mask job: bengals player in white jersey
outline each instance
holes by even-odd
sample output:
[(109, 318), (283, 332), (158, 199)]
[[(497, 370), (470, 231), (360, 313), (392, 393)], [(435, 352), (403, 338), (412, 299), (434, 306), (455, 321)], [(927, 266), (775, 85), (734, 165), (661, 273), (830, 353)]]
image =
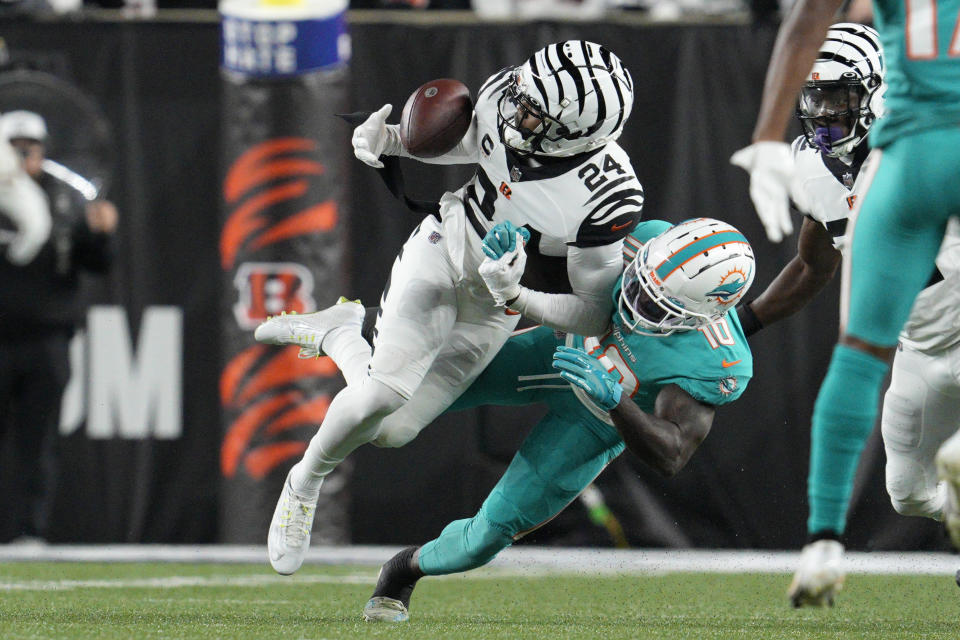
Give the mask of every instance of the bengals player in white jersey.
[[(438, 215), (426, 216), (401, 249), (381, 299), (372, 359), (362, 384), (350, 385), (338, 394), (300, 462), (293, 467), (284, 486), (267, 538), (271, 563), (279, 573), (292, 574), (300, 565), (309, 542), (313, 510), (323, 478), (351, 451), (398, 423), (415, 432), (441, 414), (473, 381), (503, 346), (521, 315), (556, 329), (591, 337), (605, 331), (612, 309), (611, 291), (622, 271), (621, 252), (623, 241), (639, 220), (644, 195), (628, 156), (616, 143), (631, 112), (634, 81), (617, 56), (598, 44), (575, 40), (549, 45), (518, 66), (493, 74), (478, 92), (472, 124), (458, 146), (430, 163), (477, 163), (476, 175), (459, 190), (442, 195)], [(322, 349), (323, 335), (317, 327), (359, 325), (364, 313), (361, 305), (348, 302), (311, 315), (277, 317), (262, 324), (255, 334), (259, 341), (279, 344), (293, 336), (304, 336), (304, 347)], [(374, 167), (382, 166), (380, 155), (406, 155), (396, 126), (385, 124), (392, 107), (386, 104), (355, 129), (352, 141), (357, 158)], [(484, 260), (482, 240), (499, 223), (510, 223), (508, 235), (500, 240), (510, 259)]]

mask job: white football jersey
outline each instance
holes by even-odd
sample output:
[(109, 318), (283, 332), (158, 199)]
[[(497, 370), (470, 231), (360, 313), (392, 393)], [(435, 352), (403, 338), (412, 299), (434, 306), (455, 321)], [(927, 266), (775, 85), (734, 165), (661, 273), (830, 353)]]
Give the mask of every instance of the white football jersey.
[[(800, 136), (793, 143), (792, 147), (795, 163), (795, 172), (791, 189), (791, 196), (801, 213), (822, 224), (834, 238), (834, 246), (847, 257), (845, 234), (849, 213), (862, 193), (864, 187), (860, 170), (866, 149), (854, 154), (854, 161), (848, 165), (841, 160), (826, 158), (808, 144), (804, 137)], [(900, 337), (903, 343), (918, 351), (931, 352), (938, 351), (960, 343), (960, 223), (953, 217), (948, 225), (944, 240), (937, 258), (937, 267), (932, 284), (920, 292)]]
[(844, 248), (844, 238), (849, 214), (863, 190), (864, 184), (859, 170), (866, 155), (866, 148), (852, 156), (852, 162), (848, 165), (841, 160), (822, 156), (819, 151), (809, 145), (804, 136), (799, 136), (792, 145), (795, 168), (791, 184), (791, 197), (800, 213), (821, 224), (833, 238), (834, 246), (842, 252)]
[[(568, 246), (591, 247), (621, 243), (640, 218), (644, 195), (628, 155), (618, 144), (612, 142), (595, 151), (567, 158), (548, 158), (535, 167), (502, 145), (498, 131), (498, 102), (511, 77), (511, 69), (505, 69), (489, 78), (478, 94), (475, 106), (479, 163), (475, 174), (456, 194), (463, 202), (470, 222), (481, 236), (497, 223), (505, 221), (528, 228), (532, 237), (525, 249), (529, 257), (527, 271), (545, 263), (537, 257), (566, 259)], [(551, 271), (566, 278), (558, 263)]]

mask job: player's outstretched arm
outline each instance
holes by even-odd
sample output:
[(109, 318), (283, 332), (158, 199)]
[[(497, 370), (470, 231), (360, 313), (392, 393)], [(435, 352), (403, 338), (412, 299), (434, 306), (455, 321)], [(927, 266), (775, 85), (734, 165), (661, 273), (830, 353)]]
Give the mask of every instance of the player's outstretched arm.
[(843, 0), (798, 0), (792, 7), (779, 30), (765, 79), (760, 110), (751, 141), (783, 141), (788, 123), (793, 114), (798, 92), (811, 69), (828, 28), (834, 21)]
[(399, 155), (410, 158), (429, 164), (470, 164), (479, 162), (479, 148), (477, 131), (478, 131), (476, 116), (474, 113), (470, 126), (459, 143), (446, 153), (433, 158), (418, 157), (409, 153), (402, 146)]
[(676, 385), (668, 385), (659, 392), (655, 405), (654, 414), (649, 414), (641, 410), (638, 405), (625, 396), (609, 414), (629, 450), (636, 456), (665, 476), (672, 476), (681, 470), (710, 431), (715, 413), (715, 407), (701, 402)]
[[(749, 335), (800, 310), (821, 291), (833, 277), (841, 260), (841, 253), (832, 245), (832, 238), (825, 228), (809, 218), (805, 218), (801, 228), (797, 254), (763, 292), (755, 299), (746, 304), (747, 310), (740, 313), (745, 333)], [(752, 323), (743, 319), (752, 312), (757, 322)]]
[(487, 257), (479, 268), (480, 274), (497, 304), (521, 313), (529, 319), (557, 330), (589, 336), (600, 335), (607, 329), (612, 308), (612, 287), (622, 271), (621, 243), (588, 248), (570, 247), (568, 254), (568, 273), (573, 294), (550, 294), (529, 289), (519, 284), (525, 266), (526, 256), (522, 245), (529, 239), (529, 232), (507, 221), (496, 224), (483, 239), (483, 249)]
[(521, 287), (518, 297), (508, 304), (510, 308), (539, 323), (561, 331), (587, 336), (597, 336), (603, 334), (609, 325), (613, 302), (611, 294), (615, 283), (622, 273), (622, 242), (594, 247), (572, 247), (568, 248), (567, 271), (573, 294), (550, 294)]
[(794, 169), (789, 147), (783, 140), (801, 85), (813, 65), (817, 52), (842, 0), (797, 0), (781, 26), (767, 72), (760, 110), (752, 138), (752, 144), (731, 156), (731, 162), (750, 172), (750, 195), (768, 237), (773, 242), (779, 242), (794, 231), (789, 211), (789, 182)]
[(398, 125), (385, 123), (392, 111), (392, 105), (386, 104), (377, 111), (372, 113), (366, 120), (355, 128), (351, 142), (355, 157), (371, 167), (382, 168), (381, 156), (401, 156), (435, 164), (467, 164), (477, 162), (479, 158), (479, 148), (476, 140), (477, 136), (476, 118), (474, 117), (466, 133), (459, 143), (449, 152), (438, 157), (427, 159), (413, 156), (404, 148), (400, 136)]
[(697, 400), (677, 385), (668, 385), (661, 390), (656, 400), (653, 414), (646, 413), (622, 391), (619, 374), (607, 370), (599, 360), (590, 356), (580, 349), (560, 345), (554, 354), (553, 367), (559, 370), (561, 377), (584, 390), (596, 405), (607, 411), (629, 450), (663, 475), (672, 476), (685, 466), (690, 457), (709, 432), (715, 412), (714, 407)]

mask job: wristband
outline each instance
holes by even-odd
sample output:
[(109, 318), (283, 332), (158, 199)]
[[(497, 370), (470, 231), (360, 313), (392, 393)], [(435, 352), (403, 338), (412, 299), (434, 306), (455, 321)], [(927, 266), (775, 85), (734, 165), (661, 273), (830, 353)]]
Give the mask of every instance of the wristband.
[(763, 325), (754, 312), (751, 307), (753, 300), (750, 300), (737, 308), (737, 312), (744, 335), (748, 337), (756, 333), (763, 328)]

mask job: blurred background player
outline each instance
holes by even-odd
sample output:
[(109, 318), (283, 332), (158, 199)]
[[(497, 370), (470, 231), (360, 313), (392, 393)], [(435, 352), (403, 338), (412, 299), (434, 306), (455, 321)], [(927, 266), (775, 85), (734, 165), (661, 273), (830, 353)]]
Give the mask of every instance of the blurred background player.
[[(874, 14), (887, 59), (886, 115), (873, 126), (869, 140), (874, 149), (863, 170), (865, 194), (851, 212), (849, 225), (850, 259), (845, 261), (841, 307), (841, 335), (814, 409), (808, 494), (810, 501), (808, 532), (814, 537), (843, 531), (857, 461), (875, 421), (880, 390), (898, 339), (918, 293), (930, 282), (949, 219), (960, 212), (960, 184), (956, 179), (960, 166), (960, 47), (956, 38), (960, 2), (953, 0), (908, 6), (892, 0), (875, 0)], [(780, 29), (767, 75), (761, 109), (750, 146), (734, 155), (732, 161), (751, 172), (751, 196), (770, 239), (776, 241), (793, 231), (786, 200), (793, 168), (789, 147), (782, 141), (791, 108), (821, 46), (823, 37), (841, 3), (837, 0), (799, 0)], [(953, 494), (946, 506), (956, 505), (956, 492), (960, 485), (960, 440), (950, 440), (938, 454), (938, 465)], [(960, 539), (960, 520), (947, 512), (946, 527)], [(955, 279), (944, 286), (952, 290), (957, 284)]]
[(11, 111), (0, 116), (0, 137), (15, 149), (24, 171), (40, 189), (50, 218), (49, 235), (30, 259), (13, 260), (9, 254), (0, 259), (0, 416), (3, 431), (10, 435), (20, 469), (17, 475), (19, 486), (12, 488), (22, 512), (11, 515), (20, 523), (13, 527), (18, 537), (46, 539), (49, 501), (56, 475), (54, 440), (57, 431), (62, 394), (69, 377), (68, 344), (81, 318), (79, 271), (105, 273), (111, 264), (110, 237), (116, 229), (118, 215), (115, 206), (107, 200), (87, 201), (75, 188), (44, 170), (48, 132), (43, 117), (30, 111)]
[[(366, 620), (406, 621), (412, 591), (419, 577), (465, 571), (482, 566), (514, 542), (554, 518), (626, 448), (663, 475), (672, 476), (682, 468), (710, 430), (717, 408), (740, 397), (752, 375), (752, 357), (733, 307), (749, 288), (755, 270), (751, 245), (734, 227), (717, 220), (699, 218), (674, 225), (661, 221), (642, 222), (627, 240), (626, 253), (631, 259), (612, 295), (617, 302), (607, 330), (598, 338), (570, 335), (559, 337), (550, 328), (541, 326), (515, 334), (471, 387), (452, 405), (451, 411), (485, 405), (548, 404), (549, 411), (530, 433), (475, 517), (450, 523), (436, 540), (400, 552), (382, 567), (374, 593), (363, 610)], [(407, 431), (384, 432), (376, 443), (391, 447), (409, 440)], [(510, 251), (498, 259), (511, 259)]]
[[(442, 196), (438, 215), (425, 217), (400, 251), (382, 297), (369, 376), (339, 392), (301, 460), (289, 471), (267, 536), (271, 565), (282, 575), (297, 571), (308, 546), (315, 504), (323, 478), (355, 448), (376, 438), (390, 420), (418, 432), (449, 406), (483, 370), (510, 335), (521, 314), (552, 327), (586, 335), (598, 335), (607, 325), (612, 302), (609, 294), (621, 271), (622, 240), (637, 223), (644, 196), (627, 154), (616, 143), (631, 112), (633, 81), (618, 57), (598, 44), (573, 40), (546, 46), (520, 65), (492, 75), (477, 94), (473, 122), (459, 145), (431, 163), (478, 163), (474, 177), (458, 191)], [(396, 126), (385, 125), (392, 106), (386, 104), (353, 132), (354, 155), (370, 166), (381, 167), (380, 155), (405, 155)], [(508, 217), (529, 236), (529, 262), (497, 263), (481, 277), (482, 241), (488, 231)], [(292, 315), (272, 319), (257, 328), (257, 339), (269, 342), (272, 337), (299, 334), (313, 340), (312, 329)], [(363, 308), (349, 303), (328, 309), (340, 324), (362, 322)], [(512, 227), (503, 238), (508, 244), (521, 235)]]
[[(799, 232), (798, 253), (762, 294), (739, 309), (746, 336), (800, 310), (831, 281), (845, 251), (844, 236), (850, 211), (863, 194), (862, 165), (868, 154), (867, 134), (874, 121), (883, 114), (884, 72), (883, 53), (877, 33), (871, 28), (850, 22), (832, 25), (801, 93), (797, 113), (805, 132), (792, 143), (794, 169), (791, 197), (805, 217)], [(941, 444), (960, 428), (960, 370), (955, 364), (960, 354), (960, 289), (951, 284), (960, 281), (960, 231), (955, 220), (950, 223), (931, 282), (918, 296), (901, 337), (893, 365), (892, 383), (885, 396), (881, 427), (886, 453), (886, 486), (894, 508), (898, 513), (942, 520), (947, 486), (937, 480), (934, 457)], [(789, 593), (794, 605), (819, 604), (832, 599), (844, 576), (840, 530), (813, 531)]]

